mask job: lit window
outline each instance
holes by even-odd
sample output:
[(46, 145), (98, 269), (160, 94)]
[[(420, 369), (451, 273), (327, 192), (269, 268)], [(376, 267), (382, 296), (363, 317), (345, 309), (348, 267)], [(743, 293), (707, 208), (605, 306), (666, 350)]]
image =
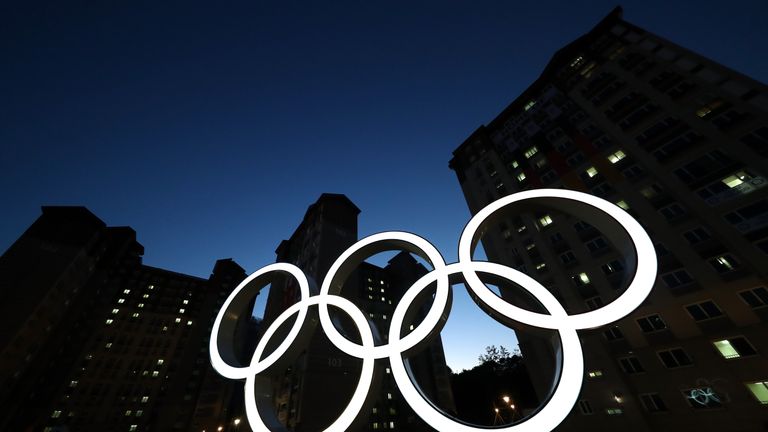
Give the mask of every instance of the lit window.
[(532, 146), (534, 147), (529, 148), (524, 154), (526, 158), (529, 158), (536, 154), (538, 151), (537, 147), (536, 146)]
[(154, 285), (149, 285), (148, 288), (149, 290), (153, 290), (154, 289)]
[(158, 359), (157, 361), (157, 365), (163, 365), (164, 363), (164, 359)]
[(143, 295), (142, 297), (146, 299), (147, 298), (149, 298), (149, 294), (143, 294)]
[(121, 304), (125, 302), (125, 299), (124, 298), (120, 298), (119, 300), (118, 298), (118, 303)]
[(126, 289), (122, 292), (125, 294), (129, 294), (130, 293), (130, 289)]
[(379, 282), (381, 283), (379, 284), (384, 285), (384, 281), (383, 280)]
[(381, 297), (381, 301), (386, 301), (385, 298), (386, 297)]
[(137, 416), (135, 417), (141, 417), (143, 414), (143, 410), (137, 410), (135, 415)]
[(176, 318), (175, 321), (175, 323), (179, 323), (181, 322), (181, 318)]
[(163, 326), (163, 327), (162, 331), (165, 332), (169, 329), (168, 328), (167, 326)]
[(512, 168), (515, 169), (513, 168), (517, 168), (519, 167), (519, 163), (516, 161), (512, 161), (511, 164)]
[(745, 385), (761, 404), (768, 404), (768, 381), (760, 381), (756, 382), (748, 383)]
[(390, 421), (389, 424), (390, 429), (394, 429), (395, 425), (394, 427), (394, 422), (392, 421)]
[(526, 230), (526, 226), (524, 225), (522, 225), (517, 228), (517, 232), (520, 233)]
[(594, 378), (601, 377), (603, 374), (604, 373), (600, 370), (589, 371), (588, 375), (590, 378)]
[(595, 177), (598, 173), (598, 172), (595, 167), (590, 167), (584, 172), (591, 178)]
[(73, 388), (77, 386), (78, 385), (78, 381), (76, 380), (72, 380), (68, 386)]
[(703, 106), (696, 111), (696, 115), (700, 118), (705, 118), (711, 114), (714, 110), (723, 105), (723, 100), (717, 99)]
[(109, 342), (105, 344), (105, 348), (108, 349), (110, 349), (112, 346), (112, 342)]
[(129, 432), (133, 432), (137, 431), (138, 425), (133, 424), (133, 425), (130, 426), (129, 431)]
[(392, 399), (392, 395), (391, 393), (387, 393), (387, 399), (391, 400)]
[(387, 367), (386, 369), (386, 373), (389, 374), (391, 373), (391, 369)]
[(147, 396), (143, 396), (141, 399), (141, 403), (147, 403), (149, 399), (149, 397)]
[(756, 354), (756, 351), (746, 339), (742, 337), (733, 338), (715, 341), (713, 343), (723, 357), (727, 359), (737, 358)]
[(144, 303), (139, 303), (138, 306), (138, 308), (142, 308), (144, 307)]
[(106, 325), (111, 325), (113, 323), (113, 319), (107, 319), (106, 321)]
[(626, 154), (621, 150), (619, 150), (607, 156), (607, 159), (612, 163), (616, 163), (626, 157)]
[(587, 274), (583, 272), (578, 275), (579, 280), (584, 284), (589, 284), (590, 282), (590, 280)]
[(377, 414), (378, 410), (377, 407), (373, 407), (372, 409), (372, 413), (375, 414)]
[(619, 415), (623, 413), (623, 410), (620, 408), (610, 408), (606, 409), (606, 414), (611, 415)]
[(527, 103), (526, 103), (524, 107), (524, 111), (528, 111), (529, 110), (534, 106), (535, 106), (536, 102), (535, 100), (532, 100)]
[(183, 314), (184, 312), (185, 314), (185, 310), (184, 308), (180, 308), (179, 311), (179, 313)]
[(153, 371), (152, 373), (152, 377), (158, 377), (159, 373), (158, 371)]
[(184, 299), (183, 302), (184, 305), (187, 305), (188, 304), (188, 300), (186, 299)]
[(61, 415), (61, 410), (54, 410), (51, 416), (51, 418), (59, 418)]
[(717, 256), (710, 259), (709, 260), (710, 265), (719, 273), (726, 273), (734, 270), (738, 266), (738, 262), (730, 255), (726, 254), (726, 255)]
[(187, 323), (188, 326), (191, 326), (193, 322), (190, 320), (188, 320)]
[(139, 313), (137, 312), (135, 313), (133, 313), (132, 316), (133, 318), (137, 318), (139, 317)]
[(630, 207), (629, 206), (624, 200), (621, 200), (616, 203), (617, 206), (625, 210), (629, 210)]
[(542, 226), (546, 226), (552, 224), (553, 222), (550, 216), (551, 215), (546, 215), (540, 218), (539, 217), (539, 222), (541, 225)]
[(526, 178), (526, 177), (525, 173), (522, 173), (522, 172), (516, 176), (517, 180), (521, 182), (525, 180)]
[(387, 320), (387, 315), (384, 315), (382, 316), (383, 320)]
[(126, 410), (124, 414), (126, 416), (130, 416), (132, 414), (132, 410)]
[(540, 263), (536, 265), (536, 270), (541, 270), (545, 268), (546, 267), (546, 263)]
[(112, 314), (117, 314), (119, 311), (119, 309), (113, 309), (112, 312)]

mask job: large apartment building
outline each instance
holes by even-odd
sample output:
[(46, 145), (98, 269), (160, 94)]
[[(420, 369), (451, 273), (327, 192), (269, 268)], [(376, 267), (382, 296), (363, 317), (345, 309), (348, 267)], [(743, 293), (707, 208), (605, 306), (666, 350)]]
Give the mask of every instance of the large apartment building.
[[(751, 431), (768, 429), (768, 186), (768, 89), (765, 85), (625, 21), (618, 7), (586, 34), (555, 53), (538, 79), (487, 125), (481, 126), (454, 151), (450, 166), (456, 174), (470, 210), (474, 214), (489, 203), (510, 193), (537, 188), (564, 188), (586, 192), (609, 200), (633, 215), (649, 233), (657, 249), (659, 268), (656, 284), (648, 300), (628, 317), (610, 326), (581, 332), (586, 368), (580, 400), (562, 426), (561, 430), (674, 430)], [(598, 229), (568, 213), (542, 207), (510, 213), (481, 238), (488, 259), (530, 274), (553, 292), (571, 314), (598, 308), (619, 296), (632, 276), (623, 256)], [(556, 336), (522, 330), (517, 335), (540, 400), (546, 400), (556, 378)], [(502, 296), (514, 301), (522, 297), (513, 289), (503, 289)]]
[[(337, 418), (348, 403), (359, 377), (362, 361), (346, 354), (331, 344), (319, 324), (307, 347), (282, 375), (273, 376), (275, 407), (278, 420), (290, 430), (301, 431), (323, 430)], [(277, 261), (292, 263), (320, 285), (334, 261), (347, 249), (357, 241), (357, 217), (360, 211), (345, 195), (325, 193), (309, 207), (302, 221), (290, 238), (282, 242), (277, 249)], [(402, 294), (428, 270), (405, 251), (393, 256), (383, 267), (363, 261), (344, 283), (340, 295), (352, 301), (370, 320), (386, 343), (388, 323)], [(432, 431), (405, 403), (396, 386), (386, 359), (378, 361), (378, 383), (371, 392), (363, 412), (359, 414), (353, 430), (385, 430)], [(455, 411), (447, 367), (439, 338), (422, 352), (409, 359), (410, 366), (421, 388), (434, 402), (448, 411)], [(293, 280), (287, 277), (283, 282), (272, 283), (266, 303), (264, 324), (268, 325), (279, 314), (298, 299), (298, 291)], [(354, 330), (347, 336), (354, 339)]]
[(18, 431), (113, 431), (230, 430), (243, 412), (241, 387), (235, 383), (223, 381), (209, 365), (207, 342), (214, 317), (226, 296), (245, 276), (244, 270), (231, 259), (217, 260), (210, 278), (205, 279), (142, 265), (143, 247), (136, 240), (136, 233), (129, 227), (109, 227), (84, 207), (43, 207), (43, 213), (31, 226), (0, 258), (0, 315), (2, 336), (0, 346), (0, 429)]

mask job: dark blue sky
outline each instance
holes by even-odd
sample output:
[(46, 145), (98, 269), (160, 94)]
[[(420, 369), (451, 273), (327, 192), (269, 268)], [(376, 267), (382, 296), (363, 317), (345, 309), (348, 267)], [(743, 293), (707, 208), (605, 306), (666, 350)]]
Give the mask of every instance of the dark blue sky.
[[(0, 232), (0, 249), (6, 249), (39, 214), (41, 205), (85, 205), (110, 225), (131, 225), (146, 248), (146, 264), (207, 277), (216, 258), (232, 257), (250, 272), (274, 261), (274, 248), (295, 229), (306, 209), (322, 192), (345, 193), (360, 207), (360, 236), (391, 229), (410, 230), (434, 242), (449, 261), (455, 260), (457, 239), (469, 215), (453, 172), (446, 167), (452, 151), (479, 125), (489, 121), (536, 78), (555, 51), (590, 29), (617, 4), (605, 1), (573, 2), (464, 1), (404, 2), (245, 2), (221, 6), (218, 2), (126, 1), (26, 1), (0, 4), (0, 196), (4, 207)], [(768, 77), (766, 54), (768, 2), (762, 1), (644, 1), (623, 4), (625, 19), (766, 83)]]

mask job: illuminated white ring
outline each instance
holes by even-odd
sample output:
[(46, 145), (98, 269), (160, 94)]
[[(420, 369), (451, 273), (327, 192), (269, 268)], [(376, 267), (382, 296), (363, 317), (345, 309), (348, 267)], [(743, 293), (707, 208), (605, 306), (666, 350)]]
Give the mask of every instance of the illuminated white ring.
[[(530, 292), (547, 310), (554, 321), (559, 321), (566, 325), (559, 332), (562, 355), (562, 366), (556, 388), (542, 409), (521, 423), (499, 428), (477, 428), (455, 420), (427, 401), (408, 375), (402, 355), (397, 352), (391, 352), (390, 363), (393, 376), (401, 393), (414, 412), (432, 427), (440, 431), (477, 432), (492, 430), (501, 431), (532, 432), (548, 431), (556, 428), (570, 412), (578, 397), (581, 388), (583, 372), (583, 357), (581, 344), (575, 329), (568, 327), (566, 319), (568, 315), (564, 308), (548, 290), (532, 278), (511, 268), (496, 263), (475, 261), (465, 263), (461, 262), (448, 265), (445, 271), (446, 275), (463, 273), (469, 269), (473, 274), (477, 272), (493, 274), (514, 282)], [(390, 337), (399, 334), (399, 328), (402, 324), (403, 316), (396, 311), (390, 327)], [(420, 290), (428, 284), (422, 282)], [(414, 297), (411, 293), (412, 287), (406, 294)]]
[[(259, 359), (263, 353), (270, 338), (274, 335), (275, 331), (293, 315), (297, 313), (305, 313), (308, 307), (314, 305), (327, 308), (328, 304), (335, 306), (351, 317), (360, 334), (362, 346), (370, 352), (374, 345), (374, 338), (367, 320), (361, 311), (349, 300), (339, 296), (319, 295), (304, 299), (288, 308), (276, 318), (262, 337), (254, 353), (245, 385), (245, 400), (247, 418), (252, 429), (257, 431), (270, 429), (264, 422), (258, 408), (255, 394), (256, 390), (255, 382), (257, 374), (266, 368)], [(366, 400), (373, 377), (375, 359), (371, 356), (362, 357), (363, 363), (358, 382), (350, 401), (340, 415), (324, 432), (345, 432), (355, 420)]]
[[(247, 298), (265, 286), (270, 273), (287, 273), (295, 278), (299, 285), (300, 295), (299, 303), (295, 305), (304, 305), (304, 301), (310, 297), (309, 282), (303, 272), (296, 266), (285, 263), (276, 263), (267, 266), (253, 273), (240, 283), (224, 302), (214, 322), (209, 346), (211, 361), (214, 368), (223, 376), (230, 379), (243, 379), (258, 372), (253, 372), (254, 365), (245, 367), (241, 366), (234, 366), (230, 363), (238, 363), (232, 350), (233, 346), (232, 335), (239, 315), (248, 302)], [(299, 333), (306, 319), (307, 306), (300, 306), (296, 320), (284, 341), (265, 359), (259, 362), (259, 370), (264, 370), (276, 362), (289, 349)], [(220, 349), (221, 344), (226, 344), (225, 352), (226, 360), (222, 357)], [(237, 303), (233, 311), (227, 314), (233, 307), (233, 303)], [(223, 333), (224, 340), (220, 341), (220, 333)], [(266, 338), (262, 338), (262, 340), (266, 343)]]
[[(619, 320), (642, 304), (652, 288), (656, 277), (657, 265), (653, 243), (639, 223), (624, 210), (608, 201), (584, 193), (560, 189), (538, 189), (518, 193), (504, 197), (486, 206), (469, 221), (462, 234), (459, 245), (459, 262), (471, 262), (474, 247), (482, 234), (481, 228), (486, 220), (496, 212), (511, 204), (531, 199), (544, 198), (558, 198), (572, 201), (575, 206), (585, 204), (601, 211), (617, 222), (629, 236), (634, 248), (637, 263), (634, 277), (623, 294), (606, 306), (584, 313), (567, 316), (568, 326), (575, 329), (586, 329), (598, 327)], [(529, 311), (515, 306), (498, 297), (483, 284), (478, 277), (466, 269), (463, 273), (469, 289), (491, 308), (517, 321), (536, 327), (550, 329), (560, 329), (556, 320), (552, 320), (550, 315)]]
[[(330, 268), (320, 289), (321, 296), (338, 294), (352, 269), (356, 268), (363, 260), (379, 252), (399, 248), (417, 254), (429, 262), (434, 268), (433, 272), (437, 275), (443, 274), (445, 263), (442, 256), (433, 245), (426, 240), (412, 233), (392, 231), (371, 235), (355, 243), (338, 258)], [(319, 306), (319, 315), (321, 324), (329, 340), (340, 350), (353, 357), (364, 358), (372, 355), (376, 359), (389, 357), (396, 343), (398, 350), (404, 342), (412, 347), (432, 333), (435, 328), (441, 328), (447, 318), (446, 310), (450, 297), (450, 288), (447, 277), (437, 277), (437, 287), (431, 308), (420, 324), (401, 341), (399, 332), (395, 339), (389, 339), (388, 344), (375, 346), (370, 353), (362, 346), (351, 341), (342, 335), (333, 324), (327, 307), (323, 302)], [(397, 307), (407, 308), (411, 304), (403, 304), (402, 298)]]

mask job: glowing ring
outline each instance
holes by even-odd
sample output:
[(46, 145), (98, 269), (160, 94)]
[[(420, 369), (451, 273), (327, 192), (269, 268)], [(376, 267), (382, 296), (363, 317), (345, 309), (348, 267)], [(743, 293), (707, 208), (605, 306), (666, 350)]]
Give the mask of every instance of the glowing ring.
[[(310, 296), (312, 284), (296, 266), (281, 263), (270, 265), (247, 277), (225, 301), (214, 323), (210, 345), (212, 366), (223, 376), (233, 379), (245, 378), (246, 408), (251, 427), (256, 430), (268, 430), (269, 426), (263, 421), (256, 396), (258, 374), (279, 361), (281, 357), (300, 348), (291, 344), (302, 338), (306, 339), (315, 322), (307, 319), (309, 306), (318, 305), (321, 326), (332, 343), (343, 352), (363, 360), (360, 380), (348, 405), (326, 431), (345, 431), (356, 419), (369, 392), (376, 359), (389, 357), (393, 376), (407, 403), (428, 424), (439, 430), (478, 432), (491, 429), (472, 427), (449, 417), (426, 400), (406, 371), (403, 354), (426, 345), (440, 330), (447, 319), (451, 306), (450, 275), (461, 273), (474, 299), (494, 318), (559, 331), (562, 357), (554, 390), (543, 407), (524, 422), (492, 430), (523, 432), (553, 430), (568, 415), (577, 400), (583, 377), (583, 353), (576, 330), (597, 327), (623, 318), (642, 303), (652, 289), (657, 269), (656, 257), (652, 242), (640, 225), (622, 209), (604, 200), (579, 192), (555, 189), (540, 189), (511, 195), (490, 204), (475, 215), (464, 229), (459, 244), (459, 262), (447, 265), (438, 251), (427, 241), (413, 234), (398, 232), (381, 233), (360, 240), (334, 262), (324, 280), (319, 295)], [(500, 264), (472, 261), (472, 252), (485, 227), (493, 221), (494, 214), (506, 206), (528, 200), (545, 200), (545, 205), (579, 215), (593, 223), (605, 223), (604, 233), (614, 244), (623, 246), (631, 256), (627, 259), (636, 272), (625, 292), (608, 305), (586, 313), (570, 315), (548, 290), (526, 274)], [(395, 248), (402, 248), (427, 260), (435, 269), (419, 279), (404, 293), (393, 314), (387, 344), (375, 346), (373, 333), (365, 316), (352, 302), (337, 295), (352, 270), (369, 255)], [(298, 281), (301, 295), (299, 301), (281, 313), (266, 331), (257, 346), (249, 366), (231, 365), (237, 363), (232, 347), (232, 334), (241, 311), (250, 296), (268, 283), (271, 272), (288, 273)], [(482, 281), (477, 273), (492, 274), (512, 282), (527, 291), (546, 309), (547, 313), (536, 313), (511, 305), (494, 294)], [(420, 325), (403, 338), (402, 331), (410, 307), (435, 282), (437, 287), (432, 305)], [(328, 304), (338, 308), (351, 317), (360, 334), (361, 344), (356, 344), (339, 333), (329, 315)], [(280, 326), (296, 313), (297, 318), (283, 342), (268, 356), (262, 360), (267, 345)], [(280, 427), (273, 418), (272, 427)], [(233, 306), (236, 311), (227, 313)]]

